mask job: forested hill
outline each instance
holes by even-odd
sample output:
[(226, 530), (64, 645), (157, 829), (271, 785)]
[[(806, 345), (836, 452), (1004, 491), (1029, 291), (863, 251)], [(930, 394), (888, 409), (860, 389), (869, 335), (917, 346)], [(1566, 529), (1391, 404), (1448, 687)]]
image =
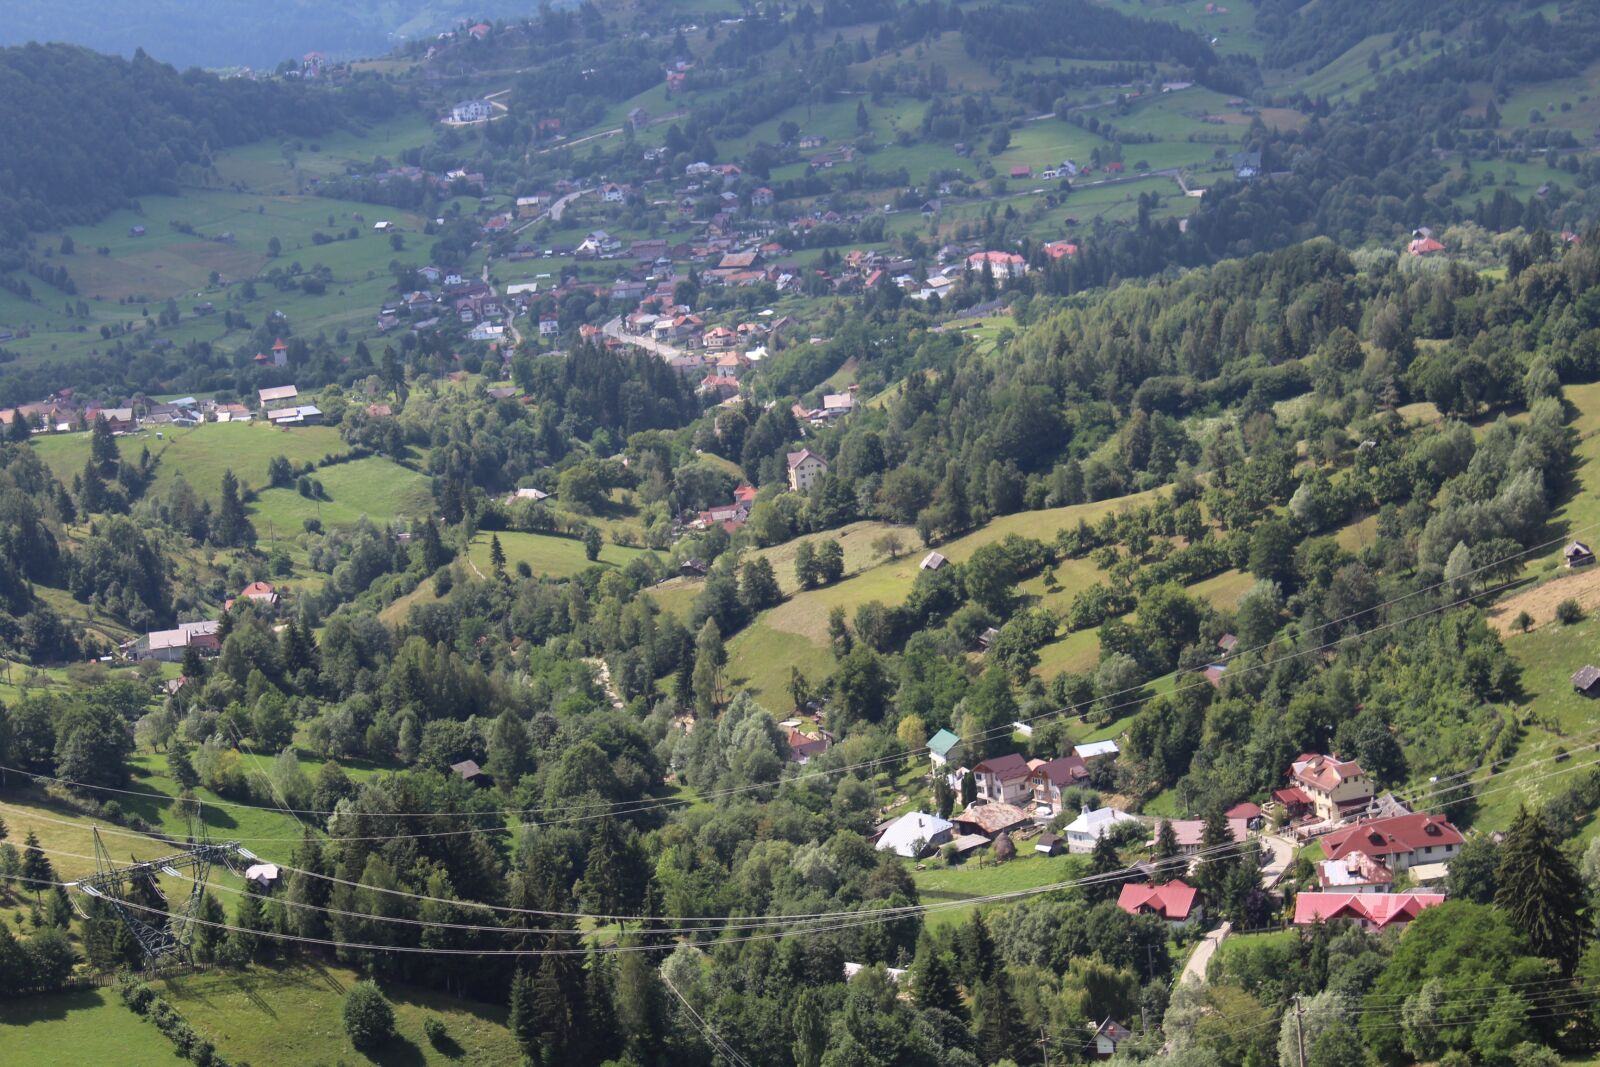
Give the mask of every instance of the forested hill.
[(93, 221), (135, 195), (175, 192), (184, 167), (209, 167), (211, 151), (277, 134), (316, 136), (350, 121), (388, 116), (398, 108), (402, 95), (377, 78), (330, 90), (287, 83), (221, 78), (195, 70), (182, 73), (139, 52), (130, 61), (70, 45), (50, 44), (0, 49), (0, 144), (6, 147), (0, 166), (0, 243), (18, 240), (25, 232)]

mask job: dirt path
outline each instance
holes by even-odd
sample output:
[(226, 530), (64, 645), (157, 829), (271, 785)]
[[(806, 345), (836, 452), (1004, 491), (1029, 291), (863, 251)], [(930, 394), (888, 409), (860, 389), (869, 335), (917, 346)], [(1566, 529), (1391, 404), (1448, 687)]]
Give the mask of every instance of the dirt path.
[(1554, 620), (1556, 606), (1566, 599), (1576, 599), (1587, 614), (1600, 610), (1600, 567), (1592, 566), (1576, 571), (1564, 572), (1562, 576), (1506, 598), (1489, 609), (1487, 615), (1488, 623), (1503, 636), (1515, 630), (1514, 621), (1524, 610), (1534, 619), (1533, 630), (1548, 624)]

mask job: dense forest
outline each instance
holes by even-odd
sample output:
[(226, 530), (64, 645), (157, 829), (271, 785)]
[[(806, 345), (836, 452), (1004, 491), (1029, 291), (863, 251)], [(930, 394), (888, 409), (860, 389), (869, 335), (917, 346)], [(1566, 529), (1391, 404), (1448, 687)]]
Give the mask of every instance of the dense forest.
[(223, 78), (193, 70), (183, 73), (138, 51), (130, 60), (108, 56), (70, 45), (32, 45), (0, 49), (0, 93), (9, 104), (0, 118), (0, 141), (9, 146), (6, 167), (0, 171), (0, 242), (17, 243), (32, 231), (92, 222), (143, 194), (176, 195), (186, 168), (209, 169), (213, 150), (281, 134), (315, 136), (357, 121), (390, 117), (402, 106), (403, 96), (383, 80), (363, 81), (330, 92), (286, 83)]

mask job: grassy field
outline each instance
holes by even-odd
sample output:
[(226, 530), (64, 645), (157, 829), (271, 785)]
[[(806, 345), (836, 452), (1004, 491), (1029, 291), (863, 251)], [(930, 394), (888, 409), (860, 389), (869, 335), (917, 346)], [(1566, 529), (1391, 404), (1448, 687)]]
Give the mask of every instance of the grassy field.
[(127, 1009), (113, 989), (90, 989), (0, 1002), (0, 1044), (5, 1062), (16, 1065), (55, 1064), (70, 1062), (117, 1064), (127, 1067), (164, 1067), (189, 1062), (178, 1055), (172, 1043), (151, 1024)]
[[(272, 458), (285, 455), (294, 465), (317, 461), (328, 455), (342, 455), (349, 451), (336, 428), (316, 426), (287, 430), (256, 422), (242, 423), (205, 423), (189, 429), (165, 430), (159, 439), (152, 432), (127, 435), (116, 439), (123, 456), (135, 461), (146, 447), (160, 460), (153, 492), (161, 492), (181, 474), (202, 497), (216, 500), (223, 472), (231, 468), (240, 482), (259, 487), (267, 485), (267, 467)], [(77, 433), (38, 438), (33, 444), (43, 461), (67, 484), (82, 470), (89, 456), (89, 434)], [(327, 483), (331, 470), (317, 474)]]
[(130, 831), (79, 815), (63, 805), (43, 798), (39, 793), (0, 793), (0, 816), (6, 824), (9, 841), (20, 848), (28, 833), (33, 832), (61, 879), (70, 880), (95, 871), (93, 828), (102, 827), (102, 838), (108, 850), (119, 859), (131, 856), (142, 861), (171, 852), (170, 846)]
[[(592, 566), (613, 567), (624, 566), (645, 552), (640, 549), (608, 544), (602, 547), (597, 565), (587, 560), (582, 541), (574, 538), (500, 530), (497, 535), (506, 554), (509, 572), (520, 562), (527, 562), (535, 575), (554, 577), (570, 577)], [(479, 533), (472, 541), (469, 552), (469, 560), (482, 575), (490, 574), (491, 533)]]
[[(504, 1024), (505, 1008), (456, 999), (440, 993), (390, 984), (384, 990), (394, 1007), (397, 1038), (371, 1058), (354, 1050), (344, 1032), (341, 1014), (344, 995), (361, 977), (349, 968), (301, 964), (275, 968), (253, 967), (242, 973), (213, 973), (164, 979), (155, 986), (196, 1029), (211, 1038), (220, 1054), (235, 1063), (321, 1063), (417, 1065), (484, 1065), (514, 1063), (521, 1058), (515, 1042)], [(423, 1021), (431, 1015), (445, 1023), (451, 1043), (443, 1050), (434, 1048), (423, 1035)]]
[(433, 510), (428, 477), (384, 457), (373, 456), (317, 470), (310, 476), (321, 483), (330, 500), (312, 500), (292, 488), (264, 489), (249, 511), (263, 538), (267, 535), (266, 523), (271, 522), (279, 533), (300, 531), (306, 519), (317, 518), (325, 525), (350, 525), (363, 516), (383, 526), (399, 518), (421, 515)]
[[(1079, 877), (1087, 867), (1087, 857), (1069, 855), (1049, 857), (1033, 852), (1033, 839), (1018, 842), (1018, 858), (999, 865), (992, 861), (992, 850), (981, 850), (961, 865), (949, 868), (940, 861), (930, 861), (926, 870), (914, 871), (912, 875), (922, 901), (929, 904), (962, 900), (983, 895), (1029, 889)], [(931, 927), (957, 925), (965, 921), (977, 905), (944, 908), (926, 914), (926, 921)]]

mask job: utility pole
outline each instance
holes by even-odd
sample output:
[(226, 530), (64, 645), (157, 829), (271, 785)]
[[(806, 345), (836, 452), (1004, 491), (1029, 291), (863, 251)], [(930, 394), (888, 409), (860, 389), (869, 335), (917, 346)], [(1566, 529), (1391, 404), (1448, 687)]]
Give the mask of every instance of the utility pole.
[(1302, 1022), (1303, 1008), (1301, 1004), (1301, 996), (1297, 993), (1294, 997), (1294, 1006), (1293, 1010), (1295, 1019), (1298, 1067), (1306, 1067)]

